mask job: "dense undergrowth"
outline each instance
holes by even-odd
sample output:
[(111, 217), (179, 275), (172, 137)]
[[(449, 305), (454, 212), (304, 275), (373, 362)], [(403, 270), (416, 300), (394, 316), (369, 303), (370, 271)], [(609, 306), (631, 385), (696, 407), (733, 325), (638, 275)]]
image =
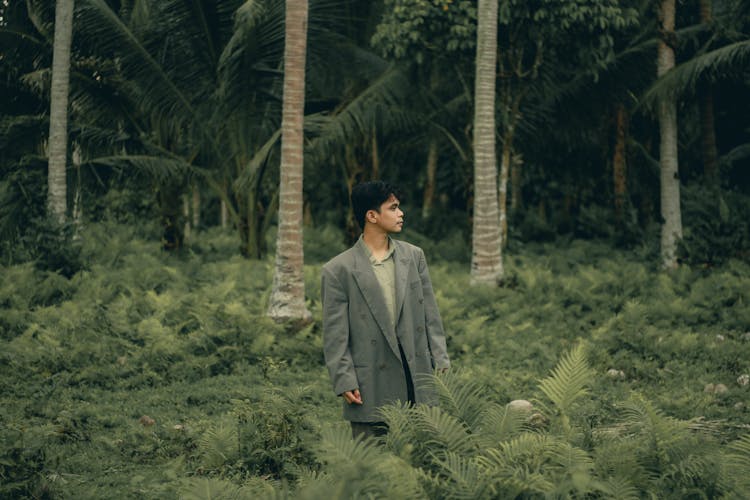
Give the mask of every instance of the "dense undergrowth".
[[(574, 242), (563, 245), (529, 246), (507, 258), (508, 286), (495, 290), (468, 287), (467, 265), (433, 259), (431, 269), (455, 370), (436, 380), (444, 399), (440, 409), (391, 407), (386, 410), (391, 432), (382, 445), (351, 441), (322, 362), (318, 261), (343, 248), (335, 231), (322, 231), (310, 241), (305, 283), (315, 323), (295, 332), (263, 317), (272, 273), (272, 260), (248, 261), (236, 256), (234, 235), (213, 231), (199, 235), (188, 252), (169, 256), (123, 227), (93, 225), (83, 233), (79, 257), (83, 268), (69, 279), (30, 263), (1, 268), (0, 299), (0, 498), (247, 498), (292, 496), (296, 498), (507, 498), (520, 497), (657, 498), (741, 497), (750, 487), (750, 410), (747, 406), (750, 389), (750, 265), (733, 259), (714, 269), (684, 267), (670, 274), (660, 273), (636, 253), (618, 252), (603, 244)], [(448, 239), (427, 253), (452, 258), (465, 243)], [(519, 398), (533, 402), (531, 410), (515, 410), (506, 403)]]

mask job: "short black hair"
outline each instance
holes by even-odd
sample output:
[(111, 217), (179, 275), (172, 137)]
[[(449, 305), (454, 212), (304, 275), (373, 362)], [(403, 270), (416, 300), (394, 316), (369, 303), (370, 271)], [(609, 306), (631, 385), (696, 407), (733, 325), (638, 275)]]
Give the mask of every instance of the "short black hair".
[(372, 210), (379, 211), (381, 205), (389, 199), (393, 194), (399, 201), (403, 201), (402, 195), (399, 189), (395, 186), (389, 183), (382, 181), (370, 181), (358, 184), (352, 189), (351, 198), (355, 218), (362, 230), (364, 230), (365, 224), (365, 218), (367, 211)]

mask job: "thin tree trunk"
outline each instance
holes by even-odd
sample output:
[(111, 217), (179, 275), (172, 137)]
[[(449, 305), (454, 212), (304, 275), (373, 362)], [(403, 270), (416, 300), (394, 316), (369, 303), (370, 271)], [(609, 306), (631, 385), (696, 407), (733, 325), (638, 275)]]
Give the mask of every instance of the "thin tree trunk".
[(191, 228), (190, 205), (189, 200), (186, 194), (182, 196), (183, 226), (183, 243), (189, 244), (191, 238)]
[[(718, 155), (715, 130), (714, 105), (713, 94), (709, 83), (701, 88), (699, 96), (700, 119), (701, 135), (701, 146), (704, 169), (704, 175), (709, 185), (716, 186), (719, 184), (719, 176)], [(707, 24), (712, 21), (712, 4), (711, 0), (700, 0), (700, 18), (702, 23)]]
[(510, 152), (510, 173), (511, 195), (511, 200), (510, 204), (511, 212), (514, 214), (523, 207), (523, 200), (521, 186), (521, 174), (523, 163), (523, 158), (521, 154), (516, 154), (512, 149)]
[(74, 239), (79, 240), (82, 227), (82, 196), (81, 173), (81, 149), (79, 143), (74, 143), (72, 154), (72, 161), (76, 176), (75, 192), (73, 200), (73, 208), (72, 217), (75, 228)]
[[(680, 204), (680, 186), (678, 165), (677, 124), (677, 115), (675, 98), (661, 98), (658, 107), (660, 131), (661, 211), (662, 220), (661, 237), (661, 248), (662, 264), (664, 268), (671, 269), (677, 267), (676, 251), (677, 243), (682, 236), (682, 228)], [(660, 19), (662, 37), (658, 46), (657, 75), (659, 78), (675, 66), (675, 57), (674, 50), (670, 44), (675, 37), (674, 31), (675, 25), (675, 0), (661, 0)]]
[(426, 169), (426, 178), (423, 198), (422, 215), (425, 219), (429, 217), (431, 213), (435, 194), (436, 175), (438, 159), (438, 144), (436, 138), (431, 138), (428, 147), (428, 151)]
[(52, 71), (49, 140), (48, 187), (47, 205), (49, 214), (61, 224), (65, 221), (67, 209), (67, 180), (66, 175), (67, 153), (67, 133), (70, 57), (73, 28), (72, 23), (74, 7), (74, 0), (57, 0), (55, 16), (55, 27)]
[(615, 144), (613, 158), (613, 182), (614, 194), (615, 216), (618, 223), (623, 221), (625, 201), (627, 194), (627, 174), (626, 153), (625, 149), (626, 143), (627, 117), (627, 112), (624, 105), (620, 103), (616, 104), (615, 118)]
[(472, 284), (487, 284), (497, 286), (502, 282), (503, 273), (497, 190), (497, 166), (495, 148), (495, 102), (498, 0), (479, 0), (477, 15), (478, 19), (474, 115), (474, 195), (471, 279)]
[(200, 211), (201, 205), (200, 190), (197, 185), (193, 185), (192, 192), (192, 224), (193, 228), (197, 229), (200, 223)]
[(378, 146), (377, 133), (376, 129), (373, 129), (371, 140), (372, 166), (372, 179), (380, 179), (380, 159)]
[(308, 6), (307, 0), (288, 1), (286, 7), (283, 99), (282, 110), (282, 136), (280, 173), (279, 226), (277, 237), (276, 263), (272, 290), (269, 303), (268, 315), (278, 321), (293, 320), (310, 321), (312, 316), (305, 306), (305, 289), (304, 285), (302, 231), (303, 203), (303, 133), (306, 49)]
[(220, 200), (220, 221), (221, 227), (222, 229), (226, 229), (228, 224), (228, 210), (227, 206), (226, 201), (222, 200)]
[(508, 224), (507, 221), (507, 188), (511, 157), (512, 139), (512, 129), (508, 129), (503, 141), (498, 193), (499, 207), (499, 217), (501, 237), (501, 242), (503, 249), (507, 243)]

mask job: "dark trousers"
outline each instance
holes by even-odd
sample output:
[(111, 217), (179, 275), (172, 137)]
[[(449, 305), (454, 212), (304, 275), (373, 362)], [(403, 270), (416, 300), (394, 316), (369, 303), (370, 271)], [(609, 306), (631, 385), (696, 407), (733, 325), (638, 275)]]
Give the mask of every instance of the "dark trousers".
[[(366, 437), (380, 437), (387, 434), (388, 428), (386, 422), (351, 422), (352, 432), (352, 437), (355, 438), (359, 435)], [(405, 361), (406, 357), (400, 343), (399, 348), (405, 375), (407, 388), (407, 396), (408, 400), (411, 405), (415, 405), (415, 394), (413, 382), (407, 362)]]

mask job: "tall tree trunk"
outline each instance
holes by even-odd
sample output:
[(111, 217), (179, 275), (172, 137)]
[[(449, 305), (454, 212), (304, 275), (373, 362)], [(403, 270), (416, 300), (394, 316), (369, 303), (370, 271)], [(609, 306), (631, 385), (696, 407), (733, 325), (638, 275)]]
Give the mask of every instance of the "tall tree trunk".
[(614, 194), (615, 216), (618, 223), (623, 222), (625, 201), (627, 196), (627, 174), (626, 151), (627, 112), (623, 103), (617, 103), (615, 113), (615, 142), (613, 158), (613, 182)]
[[(699, 91), (700, 123), (701, 133), (701, 146), (704, 169), (704, 175), (709, 185), (716, 186), (719, 184), (719, 175), (718, 156), (715, 131), (714, 102), (713, 95), (710, 84), (705, 84)], [(711, 0), (700, 0), (700, 18), (702, 23), (707, 24), (711, 22), (712, 18), (712, 4)]]
[[(677, 115), (675, 98), (665, 97), (659, 101), (658, 106), (660, 133), (661, 209), (662, 222), (661, 235), (661, 254), (663, 267), (669, 269), (677, 266), (676, 253), (677, 243), (682, 236), (682, 228), (680, 204), (680, 185), (678, 164), (677, 123)], [(675, 66), (675, 55), (672, 45), (675, 38), (675, 0), (662, 0), (659, 15), (662, 35), (658, 46), (657, 75), (659, 78)]]
[(65, 221), (67, 209), (67, 180), (66, 175), (67, 153), (67, 133), (70, 57), (72, 43), (74, 0), (57, 0), (56, 7), (52, 72), (49, 138), (48, 191), (47, 204), (49, 214), (56, 220), (61, 223)]
[(282, 134), (280, 174), (279, 225), (277, 236), (276, 263), (268, 315), (278, 321), (285, 320), (311, 321), (311, 313), (306, 309), (303, 264), (302, 218), (303, 214), (303, 130), (308, 4), (307, 0), (286, 1), (283, 99), (282, 110)]
[(72, 154), (72, 161), (76, 176), (75, 189), (73, 200), (73, 206), (72, 217), (75, 228), (74, 239), (79, 239), (82, 226), (82, 194), (81, 171), (81, 149), (79, 143), (74, 143)]
[(429, 142), (426, 169), (426, 178), (423, 196), (422, 217), (427, 218), (430, 216), (434, 199), (435, 191), (438, 156), (438, 144), (436, 138), (431, 138)]
[(498, 0), (479, 0), (477, 14), (478, 20), (474, 114), (474, 195), (471, 279), (472, 284), (482, 284), (499, 285), (503, 277), (503, 270), (497, 189), (497, 170), (495, 146), (495, 102)]

